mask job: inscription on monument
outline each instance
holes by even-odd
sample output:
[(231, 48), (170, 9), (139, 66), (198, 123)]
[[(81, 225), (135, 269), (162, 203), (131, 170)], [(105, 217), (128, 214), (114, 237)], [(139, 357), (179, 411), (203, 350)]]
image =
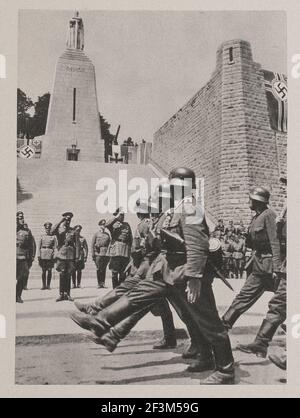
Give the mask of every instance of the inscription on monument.
[(85, 72), (85, 69), (81, 67), (77, 66), (79, 67), (77, 67), (67, 65), (66, 67), (66, 71), (71, 72)]

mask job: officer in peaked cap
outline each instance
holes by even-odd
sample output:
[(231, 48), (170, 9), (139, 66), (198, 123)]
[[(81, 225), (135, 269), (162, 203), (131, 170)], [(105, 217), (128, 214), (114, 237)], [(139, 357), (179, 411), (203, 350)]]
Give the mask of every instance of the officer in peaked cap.
[(121, 284), (125, 279), (126, 275), (124, 272), (129, 262), (130, 258), (131, 248), (133, 237), (131, 228), (129, 224), (125, 220), (125, 214), (122, 208), (118, 208), (113, 214), (113, 217), (107, 221), (106, 228), (110, 231), (111, 235), (111, 241), (109, 249), (110, 262), (109, 267), (112, 273), (112, 284), (114, 288)]
[(71, 276), (75, 270), (76, 264), (80, 257), (80, 243), (78, 235), (75, 230), (70, 224), (74, 214), (70, 212), (63, 213), (61, 221), (52, 227), (51, 234), (56, 236), (58, 244), (57, 251), (57, 264), (56, 268), (60, 275), (60, 286), (59, 290), (60, 294), (57, 302), (65, 300), (73, 301), (70, 295), (71, 283)]
[(96, 266), (96, 270), (97, 278), (98, 288), (105, 288), (106, 272), (107, 266), (109, 262), (108, 251), (109, 246), (111, 239), (110, 235), (106, 227), (106, 219), (102, 219), (98, 222), (99, 230), (93, 235), (91, 246), (91, 250), (92, 258)]
[(44, 222), (45, 233), (41, 237), (37, 246), (38, 258), (39, 264), (42, 270), (42, 290), (46, 290), (46, 289), (50, 290), (51, 281), (52, 277), (52, 270), (54, 266), (55, 260), (55, 253), (57, 249), (57, 239), (55, 235), (51, 235), (51, 231), (52, 223), (50, 222)]
[[(247, 264), (246, 269), (251, 272), (247, 278), (244, 286), (228, 310), (223, 317), (223, 322), (228, 329), (232, 328), (239, 317), (255, 304), (265, 291), (271, 291), (275, 292), (277, 288), (282, 266), (279, 238), (277, 234), (276, 215), (274, 211), (268, 207), (270, 197), (270, 193), (265, 187), (256, 187), (251, 190), (249, 195), (250, 201), (250, 208), (255, 214), (249, 227), (246, 245), (252, 249), (253, 253), (251, 258)], [(240, 345), (236, 348), (244, 352), (256, 354), (259, 357), (266, 358), (268, 346), (278, 327), (278, 321), (268, 318), (264, 320), (254, 343), (247, 345)]]

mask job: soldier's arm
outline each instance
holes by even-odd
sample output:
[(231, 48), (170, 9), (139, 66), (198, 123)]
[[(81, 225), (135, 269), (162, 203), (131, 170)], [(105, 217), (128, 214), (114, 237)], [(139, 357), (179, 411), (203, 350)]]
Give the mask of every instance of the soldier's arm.
[(75, 256), (76, 260), (79, 260), (80, 256), (81, 246), (79, 238), (77, 234), (75, 234)]
[(59, 229), (61, 225), (64, 221), (64, 220), (63, 218), (60, 222), (52, 226), (51, 231), (50, 230), (51, 235), (57, 235), (59, 231)]
[(182, 226), (183, 233), (185, 241), (187, 258), (185, 273), (186, 277), (197, 278), (202, 278), (205, 268), (207, 260), (208, 255), (209, 245), (208, 236), (206, 232), (206, 229), (203, 224), (203, 215), (197, 214), (185, 214), (183, 219)]
[(265, 224), (273, 256), (273, 268), (275, 272), (280, 272), (281, 265), (280, 250), (280, 244), (277, 235), (275, 214), (269, 213), (265, 218)]
[(105, 225), (107, 229), (111, 232), (114, 224), (118, 221), (118, 216), (113, 216), (115, 217), (112, 217), (106, 221), (106, 225)]

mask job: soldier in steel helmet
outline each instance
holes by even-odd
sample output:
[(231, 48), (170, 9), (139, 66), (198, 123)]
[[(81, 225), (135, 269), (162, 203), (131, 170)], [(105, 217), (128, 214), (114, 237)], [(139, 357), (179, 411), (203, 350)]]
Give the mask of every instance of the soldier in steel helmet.
[(83, 328), (91, 331), (94, 335), (94, 342), (101, 344), (101, 338), (108, 333), (126, 318), (136, 312), (148, 312), (162, 297), (166, 297), (172, 303), (180, 317), (187, 326), (191, 325), (203, 345), (202, 358), (198, 360), (198, 371), (215, 369), (212, 375), (201, 383), (209, 385), (224, 384), (234, 384), (234, 363), (228, 334), (221, 321), (218, 314), (212, 289), (212, 283), (215, 273), (209, 266), (208, 262), (209, 244), (209, 232), (202, 207), (192, 194), (195, 187), (195, 173), (189, 169), (181, 167), (170, 173), (171, 192), (170, 209), (164, 212), (157, 222), (153, 235), (153, 239), (160, 248), (160, 252), (150, 266), (145, 279), (141, 281), (129, 292), (125, 294), (115, 302), (94, 316), (75, 313), (71, 315), (72, 320)]
[[(223, 322), (228, 329), (232, 328), (239, 317), (255, 304), (265, 291), (276, 291), (278, 284), (278, 280), (281, 275), (282, 262), (281, 260), (280, 245), (277, 233), (276, 220), (276, 215), (274, 211), (268, 207), (270, 195), (269, 191), (263, 187), (255, 187), (250, 193), (250, 208), (255, 214), (249, 227), (246, 246), (253, 250), (252, 256), (247, 265), (246, 270), (251, 272), (247, 278), (244, 286), (223, 317)], [(272, 338), (278, 326), (268, 320), (264, 320), (257, 336), (257, 342), (252, 347), (240, 345), (237, 348), (243, 351), (252, 352), (261, 357), (267, 357), (267, 352), (268, 342)]]

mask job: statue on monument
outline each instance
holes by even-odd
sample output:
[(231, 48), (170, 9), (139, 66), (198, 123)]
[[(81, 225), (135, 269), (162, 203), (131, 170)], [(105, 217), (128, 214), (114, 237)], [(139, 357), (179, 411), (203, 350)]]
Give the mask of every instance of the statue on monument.
[(69, 21), (69, 27), (67, 36), (67, 40), (66, 44), (68, 49), (72, 49), (83, 50), (84, 48), (84, 28), (83, 21), (81, 17), (79, 17), (79, 13), (77, 10), (74, 17)]

